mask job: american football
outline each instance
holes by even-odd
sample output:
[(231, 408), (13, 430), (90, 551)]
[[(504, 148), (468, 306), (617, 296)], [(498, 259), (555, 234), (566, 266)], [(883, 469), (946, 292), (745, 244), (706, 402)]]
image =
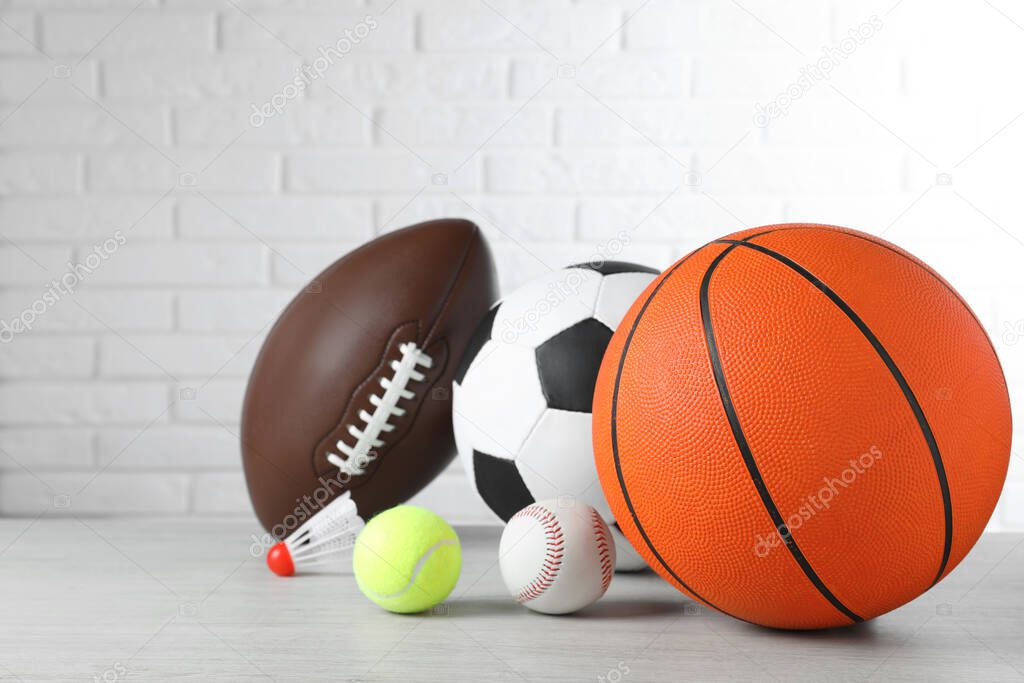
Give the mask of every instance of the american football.
[(1024, 681), (1024, 203), (1018, 201), (1024, 133), (1020, 79), (1024, 2), (704, 0), (289, 0), (0, 0), (0, 582), (8, 587), (1, 616), (0, 680), (170, 680), (515, 681)]
[[(490, 509), (504, 521), (537, 500), (565, 497), (578, 499), (594, 507), (611, 524), (613, 520), (598, 483), (591, 441), (591, 406), (597, 373), (607, 344), (627, 309), (659, 271), (630, 263), (608, 261), (578, 265), (551, 272), (518, 289), (491, 310), (480, 325), (455, 375), (453, 416), (459, 453), (473, 486)], [(643, 569), (644, 563), (615, 529), (619, 570)]]
[(408, 500), (432, 480), (454, 457), (450, 385), (457, 364), (477, 324), (497, 297), (496, 273), (491, 253), (478, 226), (466, 220), (445, 219), (427, 222), (388, 233), (347, 254), (326, 269), (290, 303), (269, 333), (252, 371), (243, 404), (241, 453), (250, 497), (259, 521), (274, 537), (283, 538), (341, 493), (349, 491), (361, 519)]

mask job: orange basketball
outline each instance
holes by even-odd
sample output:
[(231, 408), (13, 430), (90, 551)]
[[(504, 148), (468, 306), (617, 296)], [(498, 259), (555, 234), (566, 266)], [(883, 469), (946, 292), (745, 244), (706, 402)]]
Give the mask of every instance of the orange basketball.
[(601, 484), (621, 530), (655, 570), (689, 597), (742, 620), (776, 628), (807, 629), (847, 625), (875, 617), (914, 599), (950, 572), (975, 544), (994, 508), (1008, 467), (1012, 422), (1005, 382), (995, 351), (973, 312), (945, 280), (910, 254), (865, 233), (819, 225), (791, 224), (752, 229), (712, 242), (681, 259), (652, 283), (631, 308), (610, 343), (600, 371), (594, 400), (593, 438)]

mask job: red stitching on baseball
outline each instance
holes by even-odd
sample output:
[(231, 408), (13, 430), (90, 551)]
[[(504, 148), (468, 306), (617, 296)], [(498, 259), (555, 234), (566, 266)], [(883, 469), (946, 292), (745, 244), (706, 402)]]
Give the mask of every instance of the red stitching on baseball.
[(598, 551), (602, 575), (602, 585), (603, 591), (607, 591), (611, 581), (614, 569), (609, 550), (612, 540), (609, 536), (607, 528), (600, 515), (595, 509), (592, 513), (592, 520), (593, 526), (596, 536), (595, 540)]
[(521, 604), (538, 597), (553, 584), (562, 563), (564, 552), (564, 536), (555, 514), (534, 504), (519, 511), (512, 518), (530, 517), (540, 522), (546, 537), (546, 552), (538, 576), (524, 588), (520, 592), (516, 599)]

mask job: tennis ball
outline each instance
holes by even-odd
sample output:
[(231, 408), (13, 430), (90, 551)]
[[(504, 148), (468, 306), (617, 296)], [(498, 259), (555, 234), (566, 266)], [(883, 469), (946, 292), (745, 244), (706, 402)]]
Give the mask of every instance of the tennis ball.
[(412, 613), (424, 611), (443, 601), (456, 585), (461, 567), (461, 548), (457, 534), (441, 517), (426, 509), (409, 505), (402, 505), (384, 511), (371, 519), (358, 536), (353, 553), (353, 569), (359, 589), (372, 601), (387, 610), (399, 613)]

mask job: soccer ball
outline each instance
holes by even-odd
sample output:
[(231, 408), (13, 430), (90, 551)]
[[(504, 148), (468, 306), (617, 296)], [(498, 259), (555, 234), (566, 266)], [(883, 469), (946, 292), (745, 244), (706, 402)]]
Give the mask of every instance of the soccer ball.
[(617, 544), (618, 570), (635, 570), (646, 566), (614, 525), (597, 476), (591, 437), (591, 407), (597, 374), (609, 340), (628, 308), (660, 271), (630, 263), (605, 261), (571, 266), (532, 281), (495, 305), (480, 323), (455, 374), (453, 385), (453, 420), (457, 448), (470, 479), (485, 504), (504, 521), (539, 499), (576, 499), (595, 507), (610, 524)]

